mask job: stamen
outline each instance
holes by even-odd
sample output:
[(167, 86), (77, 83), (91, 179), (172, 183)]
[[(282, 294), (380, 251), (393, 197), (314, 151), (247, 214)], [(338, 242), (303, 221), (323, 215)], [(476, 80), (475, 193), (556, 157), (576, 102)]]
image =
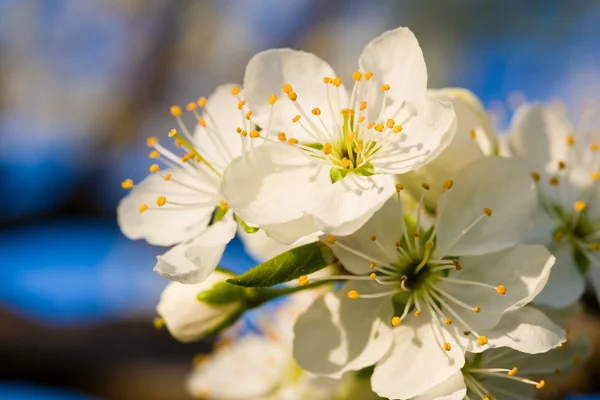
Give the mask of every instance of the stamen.
[(121, 183), (121, 187), (126, 190), (133, 188), (134, 184), (134, 182), (130, 179), (126, 179)]
[(140, 214), (144, 212), (149, 208), (147, 204), (141, 204), (139, 208), (139, 212)]

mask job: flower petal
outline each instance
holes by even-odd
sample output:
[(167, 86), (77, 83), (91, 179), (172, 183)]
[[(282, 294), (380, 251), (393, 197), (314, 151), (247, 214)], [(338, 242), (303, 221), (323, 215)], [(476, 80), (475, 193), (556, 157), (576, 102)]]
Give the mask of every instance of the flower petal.
[(456, 131), (456, 117), (451, 103), (441, 101), (430, 96), (426, 96), (423, 100), (419, 102), (418, 114), (405, 124), (402, 133), (398, 134), (398, 138), (380, 150), (372, 160), (372, 164), (377, 172), (395, 174), (401, 174), (419, 168), (433, 160), (449, 145)]
[(226, 246), (235, 235), (237, 225), (230, 212), (225, 218), (209, 227), (204, 233), (189, 241), (181, 244), (168, 251), (162, 256), (157, 257), (157, 263), (153, 270), (170, 280), (182, 283), (191, 284), (201, 282), (208, 278), (215, 269), (221, 258)]
[(244, 245), (246, 252), (259, 262), (264, 262), (290, 249), (290, 246), (281, 243), (271, 238), (262, 230), (252, 233), (247, 233), (240, 227), (238, 227), (238, 235)]
[[(172, 177), (170, 181), (165, 181), (163, 177), (157, 174), (150, 175), (132, 189), (130, 193), (120, 202), (117, 211), (118, 223), (123, 233), (130, 239), (144, 239), (153, 245), (168, 246), (182, 242), (199, 234), (206, 229), (218, 200), (216, 189), (211, 189), (209, 180), (202, 182), (203, 175), (192, 176), (180, 169), (167, 169), (164, 174), (170, 173)], [(168, 200), (180, 203), (201, 203), (206, 205), (184, 210), (168, 204), (159, 209), (156, 205), (158, 196), (166, 196)], [(179, 182), (194, 187), (200, 186), (206, 191), (198, 192), (175, 182)], [(139, 207), (143, 204), (149, 205), (149, 209), (141, 213)]]
[(317, 299), (304, 314), (299, 317), (294, 328), (295, 335), (293, 347), (295, 359), (302, 368), (313, 373), (335, 377), (340, 377), (345, 371), (358, 370), (373, 364), (381, 358), (390, 348), (392, 341), (391, 325), (392, 305), (389, 297), (374, 299), (364, 299), (352, 300), (347, 297), (348, 290), (356, 290), (364, 294), (371, 293), (379, 288), (370, 282), (348, 282), (342, 289), (335, 293), (330, 293)]
[(534, 354), (544, 353), (559, 346), (566, 341), (564, 330), (551, 321), (544, 313), (533, 307), (528, 306), (523, 308), (505, 313), (499, 323), (491, 331), (483, 331), (479, 333), (488, 338), (488, 344), (483, 347), (473, 342), (469, 351), (477, 353), (481, 352), (489, 348), (508, 347), (523, 353)]
[(429, 390), (425, 393), (412, 399), (413, 400), (464, 400), (467, 391), (462, 372), (459, 372), (452, 375), (446, 380)]
[[(533, 183), (518, 161), (497, 157), (485, 157), (470, 164), (456, 175), (453, 188), (447, 192), (437, 220), (437, 239), (435, 256), (483, 254), (497, 251), (522, 242), (522, 237), (528, 233), (537, 202)], [(491, 216), (484, 215), (484, 208), (489, 208), (493, 211)], [(472, 229), (467, 229), (477, 218), (482, 218)]]
[(243, 113), (237, 107), (239, 99), (234, 95), (232, 95), (232, 89), (238, 85), (230, 84), (218, 86), (215, 91), (208, 99), (203, 117), (206, 127), (196, 124), (194, 135), (194, 139), (195, 145), (201, 155), (211, 163), (221, 169), (228, 165), (230, 161), (242, 154), (242, 144), (240, 136), (236, 131), (237, 127), (244, 127), (246, 122), (242, 116)]
[[(463, 267), (461, 271), (451, 271), (449, 278), (466, 282), (484, 283), (492, 287), (486, 287), (462, 284), (444, 280), (437, 284), (440, 289), (472, 307), (479, 306), (482, 312), (477, 313), (449, 302), (443, 308), (452, 307), (471, 328), (478, 331), (493, 328), (500, 320), (503, 314), (509, 310), (519, 308), (530, 302), (542, 289), (546, 283), (555, 259), (545, 247), (537, 245), (527, 245), (484, 255), (460, 257), (460, 261)], [(503, 285), (506, 289), (506, 293), (502, 296), (493, 289), (499, 285)]]
[[(423, 314), (419, 317), (409, 316), (401, 325), (393, 329), (394, 341), (392, 348), (383, 359), (376, 364), (371, 380), (373, 390), (380, 396), (395, 399), (408, 399), (422, 394), (443, 382), (458, 372), (465, 365), (464, 350), (466, 343), (464, 336), (454, 329), (438, 326), (434, 328), (431, 321)], [(442, 347), (440, 329), (444, 332), (443, 339), (451, 345), (451, 351), (445, 351)]]
[(321, 233), (316, 226), (313, 218), (307, 215), (288, 222), (278, 224), (262, 225), (262, 229), (266, 232), (267, 236), (287, 245), (299, 245), (317, 241), (320, 233)]
[(548, 282), (540, 294), (534, 300), (534, 304), (549, 306), (555, 308), (562, 308), (577, 302), (581, 297), (585, 290), (585, 279), (577, 267), (574, 260), (571, 247), (568, 245), (563, 245), (552, 251), (556, 258), (556, 262), (552, 269)]
[[(321, 124), (318, 118), (311, 113), (312, 109), (317, 108), (321, 110), (321, 119), (330, 131), (334, 130), (336, 120), (340, 118), (340, 110), (347, 107), (348, 95), (342, 84), (337, 88), (332, 85), (326, 85), (323, 81), (324, 77), (335, 77), (335, 72), (327, 63), (311, 53), (289, 49), (274, 49), (259, 53), (252, 58), (247, 65), (244, 80), (245, 96), (254, 114), (254, 121), (265, 130), (270, 126), (271, 131), (284, 131), (288, 137), (293, 137), (303, 142), (313, 143), (318, 141), (306, 133), (300, 124), (291, 122), (293, 118), (300, 113), (296, 105), (301, 105), (306, 114), (301, 117), (309, 128), (311, 123), (320, 128)], [(282, 90), (284, 84), (290, 84), (297, 96), (297, 104), (293, 103)], [(274, 94), (281, 97), (272, 107), (270, 103), (270, 97)], [(335, 109), (330, 110), (327, 90), (331, 91), (329, 97), (333, 100)]]

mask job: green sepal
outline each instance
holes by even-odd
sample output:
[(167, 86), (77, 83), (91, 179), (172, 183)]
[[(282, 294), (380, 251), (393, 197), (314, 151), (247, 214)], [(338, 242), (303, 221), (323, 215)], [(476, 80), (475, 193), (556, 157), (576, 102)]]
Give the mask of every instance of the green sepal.
[(331, 183), (334, 184), (339, 181), (340, 181), (345, 178), (345, 176), (349, 173), (349, 169), (331, 168), (330, 171), (330, 175)]
[(224, 209), (219, 206), (220, 207), (216, 207), (214, 213), (213, 211), (213, 216), (211, 221), (211, 225), (216, 223), (222, 220), (226, 214), (228, 210), (226, 209)]
[(580, 247), (575, 247), (573, 251), (573, 257), (576, 265), (581, 274), (585, 276), (589, 270), (590, 266), (590, 262), (588, 258), (579, 248)]
[(260, 229), (257, 227), (251, 226), (244, 221), (239, 215), (235, 214), (235, 218), (236, 220), (242, 227), (245, 232), (250, 234), (255, 233)]
[(224, 305), (232, 303), (245, 301), (246, 297), (244, 289), (226, 282), (218, 282), (210, 289), (200, 292), (197, 296), (198, 301), (211, 305)]
[(296, 279), (303, 275), (307, 275), (320, 270), (328, 266), (333, 259), (331, 251), (328, 247), (318, 242), (294, 248), (271, 259), (251, 269), (245, 273), (236, 277), (227, 280), (230, 284), (246, 287), (269, 287)]
[(237, 322), (243, 315), (247, 311), (244, 307), (243, 309), (233, 312), (222, 321), (207, 332), (206, 337), (215, 336), (219, 334)]

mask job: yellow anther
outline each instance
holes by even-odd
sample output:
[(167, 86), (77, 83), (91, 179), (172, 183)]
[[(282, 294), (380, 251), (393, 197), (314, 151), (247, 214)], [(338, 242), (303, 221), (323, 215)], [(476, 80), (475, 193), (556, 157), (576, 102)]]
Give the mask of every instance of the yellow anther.
[(312, 114), (317, 116), (321, 114), (321, 110), (319, 108), (315, 108), (312, 110)]
[(153, 322), (154, 328), (158, 330), (163, 329), (166, 325), (166, 323), (164, 319), (160, 318), (156, 317), (158, 318), (154, 318)]
[(164, 180), (167, 181), (171, 180), (172, 175), (171, 173), (167, 173), (164, 177)]
[(572, 136), (570, 135), (566, 137), (566, 142), (568, 146), (573, 146), (575, 143), (575, 138)]
[(448, 352), (451, 351), (451, 344), (447, 342), (443, 344), (443, 346), (444, 350)]
[(309, 282), (309, 280), (308, 276), (304, 275), (298, 278), (298, 282), (299, 286), (304, 286), (308, 284)]
[(503, 285), (498, 285), (496, 288), (496, 292), (501, 295), (505, 295), (507, 290), (505, 286)]
[(370, 129), (374, 127), (375, 126), (375, 122), (371, 121), (367, 126), (368, 129)]
[(481, 308), (479, 306), (475, 306), (473, 309), (473, 310), (475, 313), (479, 313), (481, 312)]
[(385, 84), (381, 86), (380, 89), (382, 91), (388, 91), (390, 90), (390, 86), (389, 84)]
[(151, 147), (157, 144), (158, 142), (158, 141), (157, 137), (153, 136), (149, 136), (146, 141), (146, 145), (149, 147)]
[(397, 193), (401, 192), (404, 188), (402, 184), (401, 183), (397, 183), (395, 186), (396, 190)]
[(207, 101), (206, 97), (200, 97), (197, 102), (197, 105), (200, 107), (205, 107), (207, 103)]
[(287, 139), (286, 134), (282, 132), (279, 132), (277, 135), (278, 140), (282, 141), (286, 141)]
[(204, 363), (206, 360), (207, 362), (208, 356), (205, 354), (196, 354), (192, 359), (192, 366), (197, 367), (198, 367)]
[(538, 384), (534, 387), (536, 387), (536, 389), (541, 389), (545, 386), (545, 382), (544, 380), (540, 380)]
[(369, 266), (371, 269), (375, 268), (375, 264), (376, 266), (375, 262), (371, 262), (370, 261)]
[(296, 101), (297, 99), (297, 94), (294, 92), (292, 91), (288, 93), (288, 98), (292, 101)]
[(288, 141), (289, 144), (294, 145), (298, 144), (299, 143), (297, 139), (293, 138), (289, 138)]
[(369, 276), (369, 277), (371, 280), (375, 280), (377, 276), (375, 273), (371, 273)]
[(600, 243), (598, 242), (593, 242), (591, 243), (590, 244), (590, 250), (595, 251), (600, 251)]
[(327, 143), (323, 146), (322, 150), (324, 154), (328, 155), (332, 153), (332, 145), (328, 143)]
[(403, 275), (400, 277), (401, 281), (405, 281), (404, 282), (408, 280), (408, 277), (405, 275)]
[(557, 231), (554, 237), (554, 239), (556, 242), (560, 242), (564, 237), (566, 235), (562, 232), (558, 231), (558, 233)]
[(373, 73), (371, 72), (368, 72), (364, 73), (364, 76), (365, 80), (368, 80), (366, 81), (370, 80), (373, 75)]
[(431, 189), (430, 188), (429, 184), (425, 183), (422, 183), (421, 186), (423, 189), (427, 190)]
[(361, 102), (359, 107), (360, 111), (364, 111), (367, 107), (367, 102), (365, 101), (363, 101)]
[(483, 209), (484, 214), (488, 216), (489, 218), (492, 214), (492, 209), (487, 207)]
[(228, 204), (225, 200), (221, 200), (219, 203), (220, 205), (220, 209), (224, 211), (228, 209)]
[(374, 129), (378, 132), (382, 132), (384, 129), (384, 125), (380, 123), (376, 125), (375, 125)]
[(580, 212), (582, 212), (586, 207), (586, 203), (582, 201), (577, 201), (574, 203), (574, 207), (575, 211)]
[(121, 186), (122, 188), (127, 190), (132, 188), (134, 186), (134, 182), (130, 179), (125, 179), (121, 184)]
[(596, 181), (600, 180), (600, 173), (598, 172), (593, 172), (592, 175), (591, 174), (593, 180)]
[(191, 102), (186, 105), (186, 109), (187, 111), (191, 111), (195, 110), (197, 106), (196, 103), (192, 102)]
[(535, 182), (539, 182), (541, 178), (540, 174), (536, 172), (531, 172), (530, 177), (531, 175), (531, 177), (534, 181)]
[(363, 148), (363, 144), (361, 143), (360, 143), (353, 149), (355, 153), (358, 153), (362, 152)]
[(372, 241), (376, 241), (377, 239), (376, 235), (372, 234), (371, 233), (370, 238)]
[(177, 135), (177, 131), (176, 129), (172, 129), (168, 132), (168, 136), (171, 137), (173, 137)]
[(333, 235), (328, 235), (326, 238), (327, 243), (330, 244), (334, 244), (336, 241), (337, 240), (335, 236)]
[(242, 130), (240, 133), (240, 134), (242, 137), (246, 137), (248, 134), (246, 130)]
[(203, 127), (205, 128), (207, 126), (206, 122), (204, 118), (199, 118), (198, 120), (198, 124)]
[(149, 169), (150, 174), (151, 173), (155, 173), (159, 171), (160, 169), (160, 167), (156, 164), (152, 164)]
[(362, 73), (358, 71), (355, 71), (352, 76), (355, 81), (360, 81), (362, 78)]
[(164, 206), (165, 205), (167, 200), (165, 196), (159, 196), (156, 201), (156, 204), (160, 207)]
[(469, 134), (472, 139), (476, 139), (477, 136), (476, 131), (475, 129), (471, 129), (469, 132)]
[(558, 164), (558, 168), (562, 170), (566, 168), (566, 163), (563, 161), (559, 161)]
[(416, 310), (414, 313), (414, 316), (417, 317), (421, 316), (421, 312), (420, 310)]
[(386, 126), (391, 129), (394, 128), (395, 124), (395, 121), (392, 119), (388, 119), (386, 122)]
[(149, 208), (147, 204), (144, 204), (140, 205), (139, 209), (139, 213), (141, 213), (145, 212)]
[(180, 107), (176, 105), (170, 107), (170, 113), (175, 117), (180, 117), (182, 113), (182, 111)]
[(272, 94), (269, 99), (269, 103), (272, 105), (273, 105), (277, 102), (278, 98), (277, 95), (273, 94)]
[(450, 318), (446, 318), (445, 323), (446, 325), (450, 325), (452, 324), (452, 320)]
[(183, 141), (179, 139), (176, 139), (174, 142), (174, 143), (177, 148), (181, 148), (183, 144)]
[(323, 80), (324, 83), (327, 84), (331, 83), (332, 81), (333, 80), (329, 77), (324, 77)]
[(250, 120), (251, 116), (253, 113), (252, 111), (248, 111), (245, 116), (246, 120)]
[(238, 110), (242, 110), (244, 106), (246, 103), (246, 101), (244, 100), (240, 100), (242, 101), (239, 101), (237, 106)]
[(348, 158), (344, 157), (340, 162), (340, 163), (343, 168), (350, 168), (350, 167), (352, 164), (350, 160)]
[(282, 91), (287, 94), (291, 93), (293, 90), (292, 86), (289, 84), (284, 84), (282, 87)]
[(348, 141), (352, 142), (355, 138), (356, 137), (356, 133), (354, 132), (350, 132), (352, 133), (349, 133), (347, 137)]
[(260, 137), (260, 133), (256, 130), (251, 130), (249, 134), (250, 137), (252, 138), (256, 138)]
[(342, 83), (342, 79), (338, 77), (334, 77), (332, 82), (335, 87), (339, 87)]
[(360, 123), (365, 122), (363, 121), (367, 118), (365, 116), (361, 116), (360, 118), (359, 116), (358, 123)]
[(231, 90), (231, 94), (234, 95), (238, 95), (240, 93), (241, 89), (239, 86), (234, 86)]
[(160, 154), (158, 151), (154, 150), (149, 153), (149, 158), (150, 158), (154, 159), (159, 158)]
[(459, 271), (462, 270), (462, 266), (459, 261), (460, 260), (453, 260), (453, 262), (452, 262), (454, 266), (455, 270)]
[(477, 339), (478, 344), (482, 346), (487, 344), (488, 342), (488, 338), (485, 336), (479, 336)]
[(236, 131), (239, 135), (242, 131), (241, 127), (237, 127), (236, 130)]
[(453, 180), (447, 180), (443, 182), (443, 189), (446, 190), (450, 190), (453, 186)]
[(400, 133), (403, 129), (402, 125), (398, 125), (394, 127), (392, 131), (395, 134)]
[(517, 374), (518, 370), (518, 368), (517, 367), (513, 367), (510, 371), (507, 372), (508, 376), (513, 376)]
[(401, 325), (401, 320), (398, 316), (394, 316), (392, 319), (392, 325), (395, 327), (397, 327)]
[(351, 299), (355, 300), (359, 298), (360, 297), (359, 293), (355, 290), (352, 290), (348, 292), (348, 297)]
[(395, 247), (400, 247), (401, 245), (402, 244), (398, 241), (394, 242), (394, 244)]
[(589, 149), (593, 152), (597, 152), (599, 148), (598, 144), (594, 142), (592, 142), (591, 144), (590, 142)]
[(292, 120), (293, 123), (295, 123), (299, 121), (301, 117), (300, 115), (296, 115)]

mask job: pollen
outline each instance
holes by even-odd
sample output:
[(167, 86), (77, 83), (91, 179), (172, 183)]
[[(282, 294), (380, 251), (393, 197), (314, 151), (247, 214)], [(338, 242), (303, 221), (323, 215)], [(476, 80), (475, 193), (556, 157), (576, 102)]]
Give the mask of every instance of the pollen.
[(451, 344), (447, 342), (443, 344), (443, 346), (444, 350), (448, 352), (451, 351)]
[(298, 285), (300, 286), (304, 286), (308, 284), (309, 282), (308, 276), (304, 275), (303, 275), (298, 278)]
[(377, 239), (376, 235), (372, 234), (371, 233), (370, 238), (372, 241), (376, 241)]
[(397, 183), (395, 186), (396, 190), (397, 193), (401, 192), (404, 188), (402, 184), (401, 183)]
[(558, 163), (558, 167), (561, 171), (562, 170), (566, 169), (566, 163), (563, 161), (559, 161)]
[(350, 160), (348, 158), (344, 157), (340, 162), (340, 163), (343, 168), (350, 168), (350, 167), (352, 164)]
[(420, 310), (416, 310), (414, 313), (414, 316), (417, 317), (421, 316), (421, 312)]
[(374, 267), (375, 269), (375, 264), (376, 266), (375, 262), (370, 262), (369, 264), (369, 268), (373, 269)]
[(158, 142), (158, 141), (157, 137), (153, 136), (149, 136), (146, 141), (146, 145), (149, 147), (151, 147), (157, 144)]
[(328, 143), (326, 143), (323, 147), (323, 149), (322, 150), (325, 155), (328, 155), (332, 153), (332, 145)]
[(574, 203), (574, 207), (575, 211), (580, 212), (582, 212), (586, 207), (586, 203), (582, 201), (577, 201)]
[(401, 245), (402, 244), (398, 241), (394, 242), (394, 244), (395, 247), (400, 247)]
[(366, 81), (370, 80), (373, 75), (373, 73), (371, 72), (368, 72), (364, 73), (364, 76), (365, 80), (368, 80)]
[(375, 126), (375, 122), (371, 121), (367, 126), (367, 129), (370, 129), (374, 127)]
[(334, 244), (336, 241), (336, 237), (333, 235), (328, 235), (326, 238), (327, 243), (330, 244)]
[(160, 154), (158, 151), (154, 150), (149, 153), (149, 158), (150, 158), (154, 159), (159, 158)]
[(375, 125), (374, 129), (378, 132), (382, 132), (384, 129), (384, 125), (380, 123), (376, 125)]
[(489, 218), (492, 214), (492, 209), (487, 207), (483, 209), (484, 214), (488, 216)]
[(299, 143), (297, 139), (293, 138), (289, 138), (288, 141), (289, 144), (294, 145), (298, 144)]
[(392, 325), (395, 327), (397, 327), (401, 325), (401, 319), (397, 316), (396, 316), (392, 318)]
[(371, 273), (369, 276), (369, 277), (371, 280), (375, 280), (377, 276), (375, 273)]
[(342, 79), (339, 77), (335, 77), (332, 82), (335, 87), (339, 87), (342, 83)]
[(200, 97), (197, 102), (197, 105), (200, 107), (205, 107), (207, 105), (207, 101), (206, 97)]
[(186, 110), (188, 111), (192, 111), (196, 109), (197, 107), (196, 103), (192, 102), (191, 102), (186, 105)]
[(518, 369), (517, 367), (513, 367), (510, 371), (507, 372), (508, 376), (512, 376), (516, 375), (517, 371), (518, 373)]
[(234, 86), (231, 90), (231, 94), (234, 95), (238, 95), (240, 93), (241, 89), (239, 86)]
[(269, 99), (269, 103), (272, 105), (273, 105), (277, 102), (278, 98), (277, 95), (273, 94), (272, 94)]
[(386, 126), (391, 129), (394, 128), (395, 124), (395, 121), (392, 119), (388, 119), (386, 122)]
[(348, 297), (351, 299), (355, 300), (359, 298), (360, 297), (359, 293), (355, 290), (352, 290), (348, 292)]
[(430, 188), (429, 184), (425, 183), (422, 183), (421, 186), (423, 189), (427, 190), (431, 189)]
[(589, 147), (590, 151), (595, 152), (597, 152), (599, 148), (598, 144), (596, 143), (590, 143)]
[(175, 117), (179, 117), (182, 115), (182, 111), (180, 107), (176, 105), (170, 107), (170, 111), (171, 115)]
[(144, 212), (149, 208), (147, 204), (143, 204), (139, 206), (139, 212), (140, 214)]
[(286, 141), (287, 140), (286, 135), (285, 133), (281, 132), (280, 131), (277, 135), (278, 140), (282, 141)]
[(206, 122), (204, 118), (199, 118), (198, 120), (198, 124), (203, 127), (205, 128), (207, 126)]
[(296, 115), (292, 120), (293, 123), (295, 123), (299, 121), (301, 117), (300, 115)]
[(151, 173), (155, 173), (159, 171), (160, 169), (160, 167), (156, 164), (152, 164), (149, 169), (150, 174)]
[(292, 101), (296, 101), (297, 99), (297, 94), (294, 92), (292, 91), (288, 93), (288, 98)]
[(470, 136), (472, 139), (476, 139), (477, 136), (476, 131), (475, 129), (471, 129), (469, 132)]
[(541, 178), (540, 174), (536, 172), (531, 172), (530, 177), (531, 175), (531, 177), (534, 181), (535, 182), (539, 182)]
[(575, 138), (571, 135), (570, 135), (566, 137), (566, 142), (568, 146), (573, 146), (575, 143)]
[(237, 106), (238, 110), (242, 110), (244, 106), (246, 103), (246, 101), (245, 100), (241, 100), (238, 104)]
[(240, 134), (242, 130), (241, 127), (237, 127), (236, 130), (237, 133)]
[(325, 84), (329, 84), (332, 83), (332, 79), (329, 77), (325, 77), (324, 76), (323, 81)]
[(503, 285), (498, 285), (496, 288), (496, 292), (501, 295), (505, 295), (507, 290), (505, 286)]
[(312, 110), (312, 114), (316, 116), (320, 115), (321, 114), (321, 110), (319, 108), (315, 108)]
[(164, 177), (164, 181), (168, 181), (171, 180), (172, 175), (171, 173), (167, 173)]
[(443, 182), (443, 189), (446, 190), (450, 190), (453, 186), (453, 180), (447, 180)]
[(482, 346), (487, 344), (488, 342), (488, 338), (485, 336), (479, 336), (477, 339), (478, 344)]
[(473, 309), (473, 310), (475, 313), (479, 313), (481, 312), (481, 308), (479, 306), (475, 306)]
[(355, 81), (360, 81), (362, 78), (362, 73), (358, 71), (355, 71), (352, 76)]
[(389, 84), (385, 84), (381, 86), (380, 89), (382, 91), (388, 91), (390, 90), (390, 86)]
[(446, 318), (445, 323), (447, 325), (451, 325), (453, 321), (449, 318)]
[(221, 200), (219, 203), (220, 205), (220, 209), (224, 211), (228, 209), (228, 204), (225, 200)]
[(132, 188), (134, 186), (134, 182), (130, 179), (125, 179), (121, 184), (121, 186), (122, 188), (127, 190)]
[(545, 382), (544, 380), (540, 380), (538, 384), (535, 385), (536, 389), (541, 389), (545, 386)]
[(367, 107), (367, 103), (366, 101), (362, 101), (360, 104), (360, 108), (359, 106), (360, 111), (364, 111)]
[(282, 87), (282, 91), (287, 94), (291, 93), (293, 90), (292, 86), (289, 84), (284, 84)]
[(240, 133), (240, 134), (242, 137), (246, 137), (248, 134), (246, 130), (242, 130)]
[(401, 132), (403, 129), (402, 125), (398, 125), (393, 128), (392, 132), (396, 134)]
[(252, 138), (256, 138), (260, 137), (260, 133), (256, 130), (251, 130), (249, 134), (250, 137)]
[(367, 118), (365, 116), (361, 116), (358, 120), (358, 124), (359, 123), (365, 122), (363, 121)]
[(252, 111), (248, 111), (245, 116), (246, 120), (250, 120), (251, 117), (253, 113)]

